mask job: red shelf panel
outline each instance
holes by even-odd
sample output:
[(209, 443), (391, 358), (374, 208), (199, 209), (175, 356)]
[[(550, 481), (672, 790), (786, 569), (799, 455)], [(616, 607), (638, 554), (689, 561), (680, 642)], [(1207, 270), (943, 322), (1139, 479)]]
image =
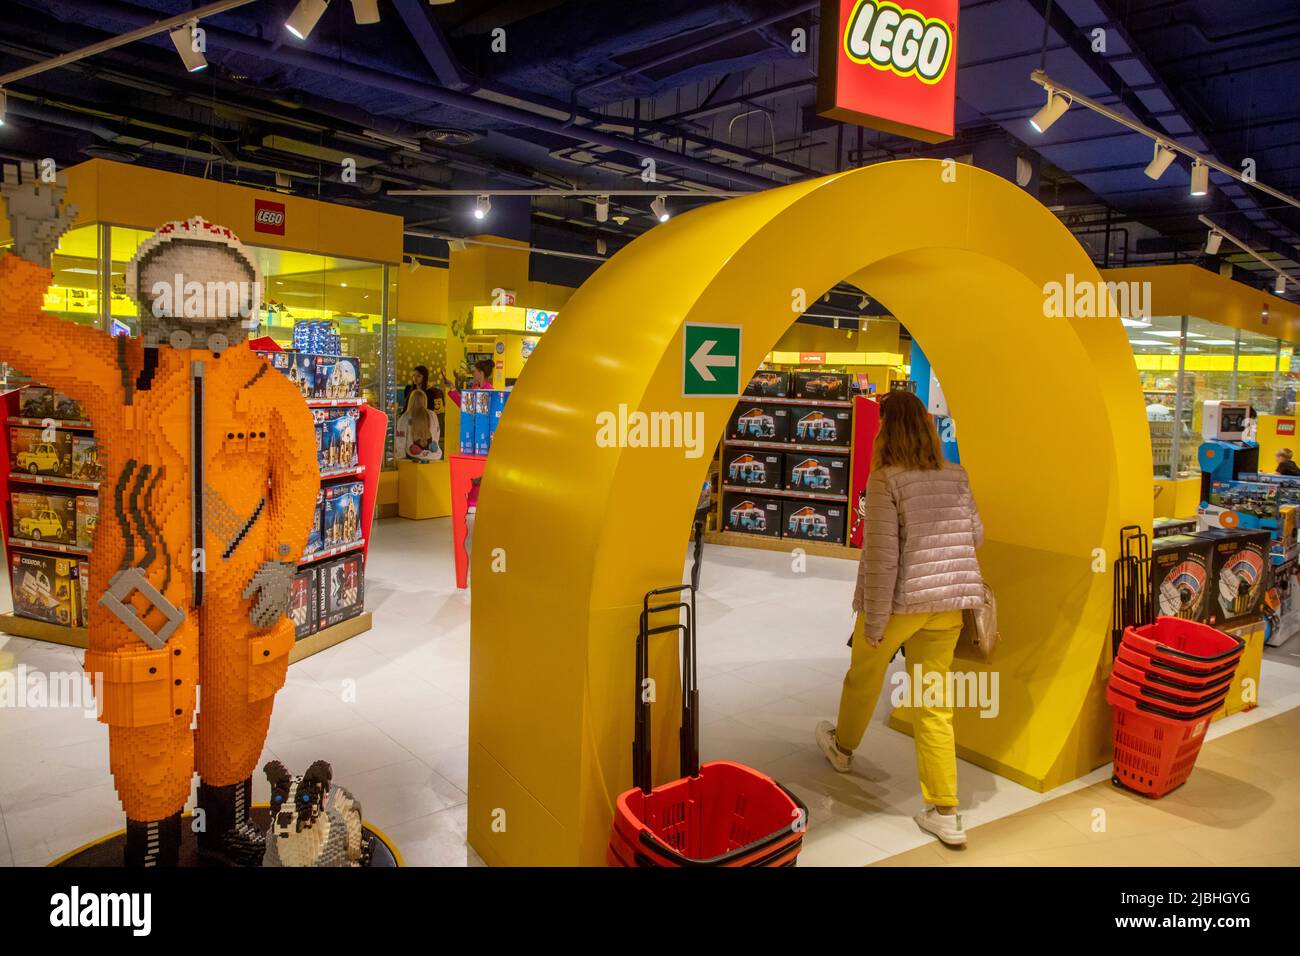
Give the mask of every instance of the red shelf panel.
[(57, 476), (42, 475), (19, 472), (9, 472), (9, 481), (84, 490), (97, 490), (100, 482), (82, 480)]

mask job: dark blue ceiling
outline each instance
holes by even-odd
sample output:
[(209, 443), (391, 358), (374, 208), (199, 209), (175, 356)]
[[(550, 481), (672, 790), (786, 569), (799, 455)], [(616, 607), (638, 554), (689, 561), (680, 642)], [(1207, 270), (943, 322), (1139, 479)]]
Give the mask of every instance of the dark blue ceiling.
[[(786, 0), (465, 0), (432, 8), (422, 0), (381, 0), (382, 23), (359, 28), (347, 0), (335, 0), (307, 42), (293, 41), (282, 28), (294, 0), (261, 0), (207, 19), (209, 70), (186, 76), (165, 34), (10, 86), (10, 123), (0, 133), (0, 156), (19, 158), (51, 156), (66, 164), (97, 155), (260, 185), (287, 174), (296, 190), (403, 213), (416, 229), (458, 232), (460, 210), (447, 200), (395, 198), (393, 188), (635, 187), (641, 156), (657, 156), (663, 177), (677, 187), (756, 188), (899, 155), (979, 155), (990, 142), (1023, 154), (1041, 167), (1034, 185), (1102, 261), (1203, 261), (1198, 213), (1209, 215), (1297, 274), (1298, 210), (1216, 173), (1212, 195), (1198, 201), (1188, 195), (1188, 167), (1182, 160), (1157, 183), (1144, 177), (1151, 141), (1083, 109), (1074, 108), (1043, 137), (1025, 122), (1045, 97), (1028, 75), (1044, 58), (1048, 75), (1234, 167), (1250, 157), (1260, 180), (1293, 196), (1300, 191), (1300, 4), (1294, 0), (967, 0), (960, 6), (958, 139), (937, 147), (820, 121), (812, 107), (816, 74), (816, 4)], [(8, 0), (0, 52), (1, 73), (201, 5), (181, 0)], [(652, 224), (642, 209), (627, 204), (628, 223), (597, 227), (585, 202), (548, 200), (534, 204), (533, 237), (540, 244), (589, 252), (598, 236), (614, 248)], [(337, 182), (337, 158), (354, 155), (363, 173), (359, 191)], [(1268, 274), (1239, 255), (1240, 277), (1263, 283)], [(791, 50), (791, 30), (809, 30), (809, 56)], [(506, 52), (492, 51), (493, 30), (505, 30)], [(1094, 51), (1093, 29), (1104, 30), (1105, 52)]]

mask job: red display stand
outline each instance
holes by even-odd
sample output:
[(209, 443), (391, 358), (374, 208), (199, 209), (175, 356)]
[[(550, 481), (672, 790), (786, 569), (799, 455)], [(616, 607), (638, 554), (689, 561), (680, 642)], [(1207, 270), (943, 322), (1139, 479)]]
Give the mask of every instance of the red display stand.
[(859, 507), (859, 502), (864, 494), (870, 473), (875, 439), (880, 427), (880, 406), (877, 400), (858, 395), (854, 400), (854, 426), (852, 462), (852, 480), (849, 501), (850, 528), (849, 545), (855, 548), (862, 547), (863, 531)]
[(468, 511), (468, 504), (474, 480), (483, 477), (487, 456), (458, 453), (449, 456), (450, 468), (450, 483), (452, 499), (452, 528), (456, 581), (457, 588), (464, 589), (468, 587), (469, 567), (469, 555), (465, 547), (467, 528), (466, 518)]

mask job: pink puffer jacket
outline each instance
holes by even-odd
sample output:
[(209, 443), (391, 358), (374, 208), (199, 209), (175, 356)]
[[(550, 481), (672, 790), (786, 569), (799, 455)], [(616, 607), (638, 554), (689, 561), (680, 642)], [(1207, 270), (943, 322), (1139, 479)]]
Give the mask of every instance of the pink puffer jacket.
[(983, 528), (972, 496), (967, 475), (962, 466), (946, 462), (942, 469), (929, 471), (905, 470), (894, 465), (873, 470), (866, 488), (863, 550), (852, 608), (865, 616), (865, 636), (874, 643), (880, 641), (891, 614), (949, 611), (979, 606), (983, 601), (982, 579), (975, 551), (983, 541)]

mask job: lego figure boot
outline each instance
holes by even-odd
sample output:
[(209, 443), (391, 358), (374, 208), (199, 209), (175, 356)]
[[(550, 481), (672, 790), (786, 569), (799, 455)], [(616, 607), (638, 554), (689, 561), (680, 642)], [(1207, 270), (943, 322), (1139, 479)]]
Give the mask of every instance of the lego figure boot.
[(127, 820), (124, 864), (128, 867), (177, 867), (181, 835), (181, 814), (178, 812), (162, 820), (146, 821)]
[(240, 783), (226, 786), (215, 786), (200, 782), (197, 806), (204, 812), (204, 831), (198, 833), (199, 854), (227, 865), (242, 866), (260, 866), (265, 848), (265, 835), (249, 820), (248, 811), (251, 804), (251, 791), (251, 776)]

